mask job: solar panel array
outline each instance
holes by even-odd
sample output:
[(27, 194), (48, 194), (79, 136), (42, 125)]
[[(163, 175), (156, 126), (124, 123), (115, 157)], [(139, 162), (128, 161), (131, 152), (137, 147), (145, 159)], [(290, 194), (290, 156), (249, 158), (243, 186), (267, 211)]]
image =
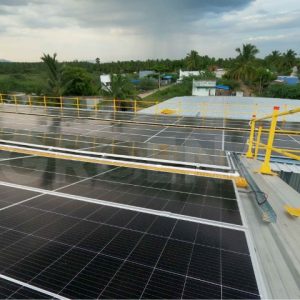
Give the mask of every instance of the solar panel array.
[[(217, 298), (241, 295), (245, 298), (258, 298), (258, 291), (244, 232), (237, 230), (213, 226), (129, 210), (47, 195), (26, 195), (32, 199), (0, 211), (0, 237), (1, 243), (0, 262), (1, 274), (30, 284), (62, 296), (73, 298)], [(9, 193), (21, 197), (23, 190), (15, 189)], [(14, 202), (20, 199), (9, 200), (5, 200)], [(8, 193), (10, 188), (6, 188)]]
[[(257, 269), (253, 267), (253, 257), (235, 188), (233, 181), (87, 163), (18, 154), (0, 151), (0, 298), (70, 298), (74, 299), (91, 298), (135, 298), (198, 299), (202, 298), (225, 299), (239, 298), (258, 299), (260, 294), (256, 277)], [(227, 137), (234, 143), (241, 137), (228, 131), (228, 136), (222, 131), (212, 133), (198, 129), (158, 127), (154, 129), (152, 125), (109, 124), (105, 121), (78, 120), (78, 129), (71, 126), (75, 121), (24, 116), (23, 128), (10, 117), (4, 116), (1, 138), (13, 141), (32, 142), (38, 145), (61, 146), (77, 149), (88, 148), (92, 151), (121, 154), (124, 150), (142, 157), (165, 158), (190, 162), (209, 162), (227, 167), (228, 161), (219, 143), (225, 145)], [(155, 143), (168, 138), (175, 144), (164, 147)], [(192, 126), (192, 120), (174, 119), (174, 122), (189, 122)], [(111, 132), (119, 136), (112, 144)], [(171, 119), (158, 118), (162, 124)], [(139, 116), (143, 119), (150, 122), (151, 118)], [(210, 141), (214, 135), (217, 141)]]
[[(222, 163), (219, 157), (225, 156), (223, 151), (232, 151), (243, 152), (246, 148), (246, 142), (249, 136), (249, 132), (241, 131), (240, 128), (249, 129), (249, 125), (247, 121), (243, 120), (232, 120), (227, 122), (233, 122), (232, 126), (236, 130), (220, 129), (214, 129), (214, 122), (220, 122), (213, 119), (208, 125), (211, 128), (190, 128), (168, 127), (163, 125), (111, 123), (109, 120), (65, 119), (16, 114), (2, 114), (0, 135), (1, 139), (39, 144), (45, 144), (50, 146), (65, 147), (75, 149), (83, 149), (91, 151), (103, 151), (114, 152), (127, 155), (138, 154), (137, 152), (141, 150), (142, 155), (149, 156), (153, 155), (158, 158), (161, 156), (167, 159), (171, 159), (182, 160), (188, 162), (197, 159), (201, 159), (202, 155), (211, 155), (210, 159), (217, 159), (216, 163)], [(299, 148), (300, 141), (298, 136), (277, 135), (275, 142), (275, 146), (282, 148)], [(287, 122), (284, 124), (279, 124), (280, 128), (287, 129), (292, 128), (296, 129), (298, 125)], [(266, 143), (267, 135), (262, 135), (262, 142)], [(198, 158), (191, 154), (199, 154)]]
[[(194, 127), (201, 126), (224, 128), (247, 129), (249, 128), (249, 121), (244, 119), (215, 118), (203, 117), (187, 117), (175, 115), (151, 114), (146, 114), (140, 113), (135, 114), (131, 112), (115, 112), (107, 111), (81, 110), (79, 111), (70, 109), (66, 109), (62, 112), (60, 108), (48, 107), (46, 110), (45, 107), (30, 107), (21, 105), (16, 107), (17, 106), (2, 105), (0, 108), (2, 112), (7, 112), (12, 113), (40, 115), (52, 117), (68, 117), (73, 119), (79, 117), (85, 119), (104, 120), (133, 123), (148, 124), (173, 125), (182, 125)], [(290, 122), (280, 121), (277, 125), (285, 129), (299, 128), (299, 122)]]
[[(118, 168), (106, 166), (96, 166), (92, 164), (37, 157), (27, 157), (29, 158), (1, 162), (0, 180), (37, 188), (56, 189), (64, 193), (117, 203), (124, 204), (200, 218), (237, 224), (242, 224), (232, 181), (226, 180), (198, 177), (128, 168)], [(101, 172), (105, 174), (96, 175)]]

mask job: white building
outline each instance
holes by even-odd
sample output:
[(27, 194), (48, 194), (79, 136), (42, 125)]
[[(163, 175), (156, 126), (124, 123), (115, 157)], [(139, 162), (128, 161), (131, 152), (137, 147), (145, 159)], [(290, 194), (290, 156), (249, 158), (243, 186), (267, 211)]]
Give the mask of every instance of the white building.
[(217, 69), (214, 71), (214, 73), (216, 77), (217, 78), (221, 78), (226, 74), (226, 70), (225, 70), (221, 68)]
[(184, 77), (195, 76), (199, 76), (205, 72), (201, 71), (184, 71), (180, 70), (179, 75), (179, 81), (182, 81)]
[(193, 84), (192, 93), (193, 96), (215, 96), (216, 92), (216, 81), (214, 80), (193, 80)]
[(100, 75), (100, 79), (101, 85), (107, 89), (108, 90), (110, 89), (111, 85), (111, 78), (110, 74), (103, 74), (105, 75)]

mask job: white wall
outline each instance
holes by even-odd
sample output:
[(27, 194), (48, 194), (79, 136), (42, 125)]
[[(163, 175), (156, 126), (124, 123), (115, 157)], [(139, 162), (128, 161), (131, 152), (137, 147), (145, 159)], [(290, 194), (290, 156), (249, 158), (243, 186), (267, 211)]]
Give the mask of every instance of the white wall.
[(111, 83), (111, 78), (109, 74), (107, 75), (100, 75), (100, 82), (106, 85)]
[[(179, 76), (179, 80), (181, 80), (185, 77), (194, 76), (198, 76), (200, 75), (200, 71), (184, 71), (180, 70)], [(201, 72), (202, 74), (202, 71)]]
[(211, 88), (207, 87), (203, 88), (204, 87), (200, 88), (194, 87), (192, 93), (193, 96), (215, 96), (216, 92), (216, 89), (215, 88)]

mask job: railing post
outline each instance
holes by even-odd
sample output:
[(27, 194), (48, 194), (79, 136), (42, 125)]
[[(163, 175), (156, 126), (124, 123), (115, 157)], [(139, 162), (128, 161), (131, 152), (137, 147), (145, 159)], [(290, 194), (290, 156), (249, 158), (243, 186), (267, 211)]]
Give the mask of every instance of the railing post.
[(79, 98), (77, 96), (76, 101), (76, 106), (78, 112), (79, 110)]
[(249, 140), (248, 145), (248, 150), (246, 154), (246, 157), (249, 158), (253, 158), (253, 145), (255, 130), (255, 121), (256, 115), (253, 115), (252, 117), (251, 124), (251, 128)]
[(94, 102), (95, 111), (97, 112), (97, 99), (95, 97)]
[[(284, 104), (284, 112), (287, 112), (288, 111), (287, 106), (287, 104)], [(282, 119), (282, 122), (286, 122), (286, 115), (284, 115)]]
[(136, 115), (137, 111), (137, 101), (135, 98), (134, 103), (134, 112)]
[(60, 108), (62, 112), (63, 110), (63, 99), (61, 95), (60, 97)]
[(117, 110), (116, 104), (116, 100), (114, 97), (113, 102), (114, 112), (118, 111)]
[(0, 95), (0, 101), (2, 105), (3, 103), (3, 97), (1, 93)]
[(30, 107), (32, 106), (31, 94), (30, 96), (29, 94), (28, 98), (28, 102)]
[(17, 99), (16, 95), (12, 96), (14, 97), (14, 101), (16, 106), (17, 106)]
[(204, 113), (203, 117), (206, 118), (207, 116), (208, 106), (208, 102), (204, 102)]
[(45, 110), (47, 107), (47, 101), (46, 96), (43, 97), (44, 104)]
[(180, 117), (180, 114), (183, 118), (182, 109), (182, 103), (180, 99), (179, 101), (178, 105), (179, 103), (178, 113), (178, 117)]
[(274, 175), (274, 174), (271, 170), (270, 163), (270, 159), (271, 157), (273, 144), (275, 135), (276, 125), (277, 125), (278, 113), (279, 108), (278, 106), (274, 106), (273, 114), (270, 128), (269, 132), (269, 136), (267, 145), (266, 149), (265, 158), (263, 163), (259, 171), (260, 173), (270, 175)]
[(79, 99), (77, 96), (76, 101), (76, 105), (77, 115), (79, 118), (80, 113), (79, 104)]
[(224, 104), (224, 119), (227, 119), (228, 117), (228, 104), (226, 101)]
[(262, 130), (262, 126), (259, 126), (258, 131), (256, 142), (255, 147), (255, 151), (254, 158), (257, 159), (259, 148), (260, 141), (261, 137)]

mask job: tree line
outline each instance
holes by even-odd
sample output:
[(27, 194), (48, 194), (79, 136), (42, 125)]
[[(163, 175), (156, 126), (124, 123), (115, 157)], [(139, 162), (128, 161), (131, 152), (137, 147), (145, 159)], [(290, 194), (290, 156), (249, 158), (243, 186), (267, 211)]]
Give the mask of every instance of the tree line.
[[(0, 62), (0, 91), (4, 92), (15, 91), (23, 91), (29, 93), (59, 95), (97, 95), (102, 91), (99, 79), (99, 74), (115, 74), (112, 83), (123, 97), (130, 96), (134, 96), (134, 91), (135, 87), (130, 83), (130, 79), (134, 79), (138, 77), (138, 72), (142, 70), (154, 70), (159, 74), (178, 73), (180, 69), (185, 70), (204, 70), (209, 74), (217, 68), (224, 68), (228, 71), (223, 81), (229, 83), (233, 86), (238, 86), (241, 82), (249, 87), (257, 94), (262, 95), (265, 93), (273, 94), (269, 88), (271, 82), (275, 79), (277, 75), (290, 75), (292, 66), (300, 66), (300, 60), (295, 51), (290, 49), (282, 53), (275, 50), (263, 58), (257, 58), (259, 50), (255, 45), (249, 44), (245, 44), (240, 48), (235, 49), (237, 54), (235, 58), (218, 58), (210, 57), (206, 55), (202, 56), (195, 50), (191, 50), (184, 58), (172, 60), (168, 59), (145, 60), (145, 61), (138, 60), (110, 62), (103, 63), (100, 58), (96, 58), (94, 62), (81, 61), (59, 62), (56, 54), (52, 55), (47, 54), (43, 55), (40, 63)], [(151, 85), (151, 83), (144, 80), (144, 86)], [(120, 85), (124, 86), (124, 91), (120, 90)], [(281, 94), (284, 93), (284, 88), (281, 88)], [(118, 76), (122, 73), (122, 77)], [(293, 95), (298, 94), (293, 92)]]

